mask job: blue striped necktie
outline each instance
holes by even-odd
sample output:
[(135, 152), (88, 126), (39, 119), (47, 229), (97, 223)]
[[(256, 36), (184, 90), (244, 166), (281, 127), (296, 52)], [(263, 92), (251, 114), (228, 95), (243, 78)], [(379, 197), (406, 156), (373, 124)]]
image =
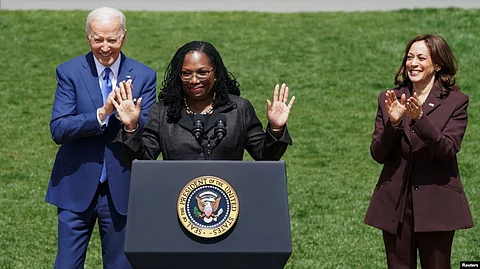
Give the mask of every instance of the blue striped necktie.
[[(110, 74), (111, 70), (110, 68), (105, 68), (104, 71), (104, 76), (102, 80), (102, 86), (101, 90), (103, 98), (103, 103), (105, 103), (107, 99), (109, 94), (112, 90), (112, 82), (111, 82), (109, 74)], [(100, 182), (103, 183), (107, 179), (106, 166), (106, 159), (104, 155), (104, 158), (102, 172), (100, 178)], [(106, 121), (107, 126), (108, 124), (109, 116), (107, 116)]]

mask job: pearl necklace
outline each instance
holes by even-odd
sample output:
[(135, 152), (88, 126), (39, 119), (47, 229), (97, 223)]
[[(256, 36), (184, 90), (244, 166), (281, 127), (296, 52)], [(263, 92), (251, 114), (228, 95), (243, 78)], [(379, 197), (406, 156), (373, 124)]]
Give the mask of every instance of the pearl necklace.
[[(187, 102), (186, 97), (184, 97), (184, 103), (187, 114), (193, 115), (197, 115), (197, 113), (191, 110), (188, 105)], [(209, 109), (204, 112), (199, 113), (203, 115), (206, 114), (212, 114), (214, 109), (212, 105), (210, 105)]]

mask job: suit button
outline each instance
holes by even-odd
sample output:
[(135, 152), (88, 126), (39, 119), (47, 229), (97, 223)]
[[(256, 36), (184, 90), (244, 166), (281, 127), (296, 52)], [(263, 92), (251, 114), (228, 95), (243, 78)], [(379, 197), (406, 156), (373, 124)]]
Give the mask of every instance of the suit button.
[(414, 190), (417, 191), (418, 191), (419, 187), (418, 185), (414, 185)]
[(102, 159), (100, 162), (100, 164), (104, 165), (102, 164), (104, 164), (104, 160)]
[(389, 146), (387, 145), (390, 145), (390, 143), (391, 142), (387, 141), (386, 140), (385, 145)]
[(204, 159), (204, 153), (200, 153), (199, 156), (201, 159)]
[(426, 138), (425, 143), (429, 144), (431, 142), (428, 138), (427, 140)]

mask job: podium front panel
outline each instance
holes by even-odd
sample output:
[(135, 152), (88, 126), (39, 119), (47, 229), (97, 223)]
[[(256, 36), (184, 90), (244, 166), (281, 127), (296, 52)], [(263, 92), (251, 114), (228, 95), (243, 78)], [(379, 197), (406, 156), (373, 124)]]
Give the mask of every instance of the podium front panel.
[[(125, 251), (134, 268), (283, 268), (292, 251), (285, 162), (280, 161), (133, 161), (127, 223)], [(237, 194), (239, 202), (239, 214), (235, 225), (225, 234), (217, 238), (200, 238), (187, 231), (180, 222), (177, 215), (177, 201), (182, 190), (189, 181), (201, 176), (215, 176), (227, 181), (233, 188)]]

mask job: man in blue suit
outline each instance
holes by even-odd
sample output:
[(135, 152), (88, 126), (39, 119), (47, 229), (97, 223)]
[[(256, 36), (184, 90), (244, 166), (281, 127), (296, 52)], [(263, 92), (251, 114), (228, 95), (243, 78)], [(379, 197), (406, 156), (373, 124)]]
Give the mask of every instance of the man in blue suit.
[(68, 61), (58, 66), (56, 71), (58, 84), (55, 96), (50, 127), (53, 140), (61, 145), (57, 153), (46, 196), (46, 201), (58, 207), (58, 251), (54, 268), (66, 269), (73, 268), (83, 268), (88, 244), (97, 219), (102, 245), (103, 267), (115, 269), (132, 268), (124, 253), (125, 228), (130, 180), (130, 168), (122, 159), (119, 144), (111, 143), (120, 129), (124, 128), (116, 116), (115, 109), (108, 95), (113, 96), (116, 85), (123, 83), (131, 83), (133, 90), (133, 97), (141, 106), (141, 116), (137, 128), (142, 129), (150, 106), (155, 102), (156, 92), (156, 73), (150, 68), (125, 56), (121, 51), (126, 37), (126, 26), (124, 14), (116, 9), (104, 7), (94, 10), (88, 15), (86, 25), (86, 37), (92, 52)]

